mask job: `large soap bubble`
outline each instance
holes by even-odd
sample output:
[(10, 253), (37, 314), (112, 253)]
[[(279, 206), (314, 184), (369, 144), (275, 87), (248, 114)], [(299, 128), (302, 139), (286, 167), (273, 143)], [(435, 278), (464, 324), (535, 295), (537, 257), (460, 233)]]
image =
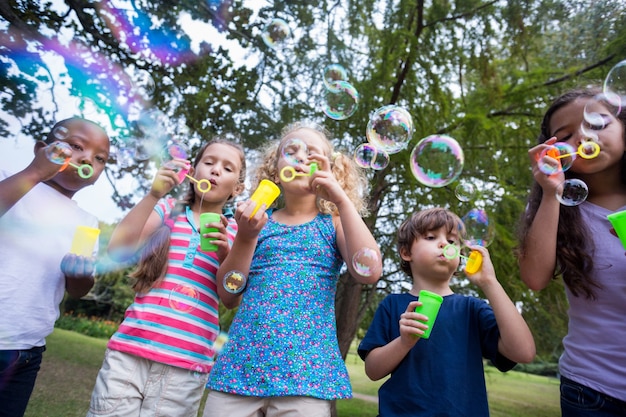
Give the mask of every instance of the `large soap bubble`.
[(485, 210), (476, 208), (474, 208), (462, 217), (466, 232), (464, 243), (468, 246), (474, 246), (476, 245), (486, 247), (491, 244), (495, 236), (495, 228)]
[(368, 141), (378, 148), (384, 150), (389, 154), (398, 153), (407, 147), (414, 130), (412, 118), (408, 111), (401, 107), (396, 105), (387, 105), (376, 110), (371, 116), (367, 126), (366, 133)]
[(562, 205), (569, 206), (577, 206), (586, 200), (588, 195), (588, 187), (584, 181), (577, 179), (567, 179), (558, 186), (556, 190), (556, 198)]
[(326, 92), (324, 113), (330, 118), (336, 120), (343, 120), (353, 115), (357, 109), (359, 101), (359, 94), (355, 87), (346, 81), (332, 81)]
[(431, 135), (420, 140), (411, 153), (410, 158), (410, 167), (413, 174), (418, 181), (426, 186), (436, 188), (445, 186), (451, 183), (461, 174), (464, 164), (464, 154), (462, 148), (454, 138), (444, 135)]
[(612, 98), (610, 101), (613, 105), (621, 109), (626, 103), (626, 60), (623, 60), (614, 66), (607, 75), (604, 81), (603, 90), (607, 97)]

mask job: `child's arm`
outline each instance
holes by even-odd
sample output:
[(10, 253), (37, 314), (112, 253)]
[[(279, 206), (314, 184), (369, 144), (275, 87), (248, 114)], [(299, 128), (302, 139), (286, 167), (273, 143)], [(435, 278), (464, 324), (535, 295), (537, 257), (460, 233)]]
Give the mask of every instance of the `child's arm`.
[(246, 277), (249, 275), (250, 267), (257, 243), (259, 233), (266, 223), (268, 218), (263, 204), (251, 219), (251, 214), (256, 207), (256, 203), (251, 200), (240, 203), (235, 212), (235, 219), (238, 225), (238, 230), (229, 253), (221, 263), (216, 274), (216, 279), (218, 295), (224, 306), (230, 309), (238, 307), (242, 294), (232, 294), (224, 289), (224, 275), (231, 271), (237, 271), (241, 273)]
[[(38, 141), (35, 146), (35, 157), (28, 166), (21, 171), (0, 181), (0, 218), (34, 187), (39, 183), (53, 178), (59, 171), (60, 165), (49, 161), (44, 152), (45, 145), (42, 141)], [(63, 150), (66, 157), (71, 157), (71, 152)]]
[[(379, 248), (377, 243), (353, 204), (330, 170), (330, 163), (326, 157), (315, 155), (320, 168), (315, 174), (311, 182), (311, 188), (325, 199), (334, 203), (339, 211), (339, 218), (335, 223), (337, 234), (337, 244), (342, 257), (346, 263), (349, 271), (356, 281), (365, 284), (375, 284), (382, 274), (382, 260)], [(353, 267), (353, 257), (364, 248), (369, 249), (376, 256), (366, 259), (368, 274), (362, 274)]]
[(61, 269), (65, 276), (65, 288), (70, 297), (79, 298), (85, 295), (90, 291), (94, 284), (95, 260), (92, 258), (70, 254), (66, 254), (61, 262)]
[[(347, 197), (337, 204), (339, 212), (339, 220), (337, 230), (337, 242), (339, 249), (351, 275), (359, 282), (363, 284), (376, 284), (382, 273), (382, 259), (378, 245), (374, 238), (352, 203)], [(368, 274), (364, 275), (355, 269), (353, 261), (355, 254), (366, 247), (376, 254), (373, 258), (362, 259), (367, 263), (366, 268)]]
[(509, 360), (520, 363), (529, 363), (534, 359), (536, 351), (534, 339), (527, 324), (497, 279), (487, 248), (475, 246), (470, 249), (479, 251), (483, 257), (483, 263), (481, 269), (473, 274), (468, 274), (468, 279), (483, 290), (492, 308), (497, 322), (500, 334), (498, 345), (498, 351)]
[[(529, 150), (533, 176), (543, 190), (542, 200), (523, 244), (524, 252), (519, 259), (520, 274), (523, 282), (532, 290), (540, 290), (546, 287), (552, 279), (556, 266), (557, 231), (558, 227), (560, 204), (555, 196), (556, 188), (564, 179), (563, 173), (547, 175), (538, 168), (537, 159), (546, 145), (539, 145)], [(553, 144), (557, 139), (546, 140), (547, 145)]]
[(383, 378), (391, 373), (397, 367), (407, 354), (419, 340), (426, 327), (425, 323), (418, 320), (424, 320), (427, 318), (421, 314), (415, 312), (415, 308), (422, 304), (418, 301), (413, 301), (407, 306), (407, 310), (401, 316), (399, 322), (400, 332), (400, 336), (388, 343), (387, 345), (376, 348), (370, 351), (365, 359), (365, 370), (366, 374), (370, 379), (375, 381)]
[[(161, 167), (157, 172), (149, 193), (137, 203), (119, 223), (113, 231), (107, 250), (112, 256), (122, 250), (123, 253), (127, 250), (133, 251), (162, 224), (163, 221), (158, 214), (154, 212), (154, 208), (158, 201), (166, 195), (178, 182), (178, 177), (175, 171), (169, 167)], [(185, 162), (181, 160), (181, 166)], [(178, 164), (178, 159), (174, 161)]]

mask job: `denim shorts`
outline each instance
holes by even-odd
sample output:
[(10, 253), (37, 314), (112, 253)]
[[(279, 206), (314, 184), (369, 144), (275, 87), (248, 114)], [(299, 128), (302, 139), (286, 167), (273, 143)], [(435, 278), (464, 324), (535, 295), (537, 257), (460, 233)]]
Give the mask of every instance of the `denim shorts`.
[(626, 402), (612, 397), (580, 384), (565, 377), (561, 376), (561, 384), (560, 388), (561, 394), (561, 403), (562, 417), (622, 417), (626, 416)]

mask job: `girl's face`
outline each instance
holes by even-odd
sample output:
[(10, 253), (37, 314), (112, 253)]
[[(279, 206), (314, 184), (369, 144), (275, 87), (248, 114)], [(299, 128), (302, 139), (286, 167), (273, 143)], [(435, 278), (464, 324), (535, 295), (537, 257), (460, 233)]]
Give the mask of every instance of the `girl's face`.
[(460, 237), (454, 230), (449, 232), (445, 226), (434, 230), (428, 231), (422, 235), (418, 236), (413, 243), (409, 253), (401, 250), (400, 256), (411, 265), (412, 275), (414, 276), (438, 277), (443, 280), (449, 279), (459, 266), (460, 258), (458, 257), (451, 259), (446, 258), (443, 251), (446, 246), (450, 244), (460, 247)]
[[(302, 128), (289, 133), (281, 140), (277, 165), (279, 173), (287, 167), (293, 167), (297, 173), (308, 173), (312, 162), (319, 161), (321, 157), (328, 157), (330, 153), (330, 148), (324, 135), (314, 129)], [(288, 183), (299, 184), (308, 184), (310, 177), (306, 176), (296, 176)], [(306, 145), (298, 147), (298, 143)]]
[[(204, 151), (201, 158), (196, 166), (191, 171), (194, 178), (198, 180), (206, 179), (210, 182), (211, 187), (204, 197), (205, 201), (213, 201), (226, 202), (232, 196), (237, 195), (243, 191), (244, 184), (240, 180), (240, 173), (242, 168), (241, 155), (240, 150), (227, 144), (221, 143), (215, 143), (208, 146)], [(201, 193), (196, 186), (196, 193), (201, 197)]]
[[(616, 118), (610, 110), (599, 102), (594, 102), (589, 98), (579, 98), (557, 110), (552, 116), (549, 122), (549, 137), (555, 136), (558, 142), (567, 142), (576, 149), (586, 139), (581, 132), (581, 126), (597, 135), (597, 142), (600, 146), (600, 153), (597, 157), (590, 159), (577, 157), (572, 166), (572, 172), (583, 174), (593, 174), (620, 163), (626, 148), (624, 137), (624, 127), (620, 120)], [(597, 125), (593, 125), (583, 119), (585, 107), (589, 102), (593, 107), (593, 111), (600, 115), (603, 122)]]

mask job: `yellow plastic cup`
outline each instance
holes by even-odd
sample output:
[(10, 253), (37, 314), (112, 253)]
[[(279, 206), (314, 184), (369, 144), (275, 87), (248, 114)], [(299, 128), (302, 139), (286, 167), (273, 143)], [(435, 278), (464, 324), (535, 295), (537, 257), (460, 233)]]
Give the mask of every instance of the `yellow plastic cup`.
[(415, 311), (424, 315), (429, 319), (425, 322), (428, 326), (421, 338), (425, 339), (429, 338), (437, 317), (441, 305), (443, 301), (443, 297), (441, 295), (425, 290), (421, 290), (418, 299), (423, 305), (416, 307)]
[(264, 179), (259, 183), (259, 185), (250, 198), (250, 199), (256, 203), (256, 206), (252, 213), (250, 217), (254, 216), (262, 204), (265, 204), (266, 208), (271, 206), (271, 205), (276, 199), (280, 194), (280, 189), (274, 182)]
[(200, 214), (200, 224), (201, 246), (201, 250), (208, 252), (214, 252), (218, 249), (217, 245), (213, 244), (212, 242), (216, 238), (205, 238), (203, 235), (206, 233), (217, 232), (217, 229), (212, 227), (206, 227), (206, 223), (215, 223), (220, 222), (220, 214), (216, 213), (205, 212)]
[(607, 216), (607, 218), (610, 222), (624, 248), (626, 249), (626, 210), (623, 211), (612, 213)]
[(72, 243), (70, 253), (86, 257), (92, 257), (93, 255), (94, 249), (100, 233), (100, 229), (79, 225), (76, 229)]

